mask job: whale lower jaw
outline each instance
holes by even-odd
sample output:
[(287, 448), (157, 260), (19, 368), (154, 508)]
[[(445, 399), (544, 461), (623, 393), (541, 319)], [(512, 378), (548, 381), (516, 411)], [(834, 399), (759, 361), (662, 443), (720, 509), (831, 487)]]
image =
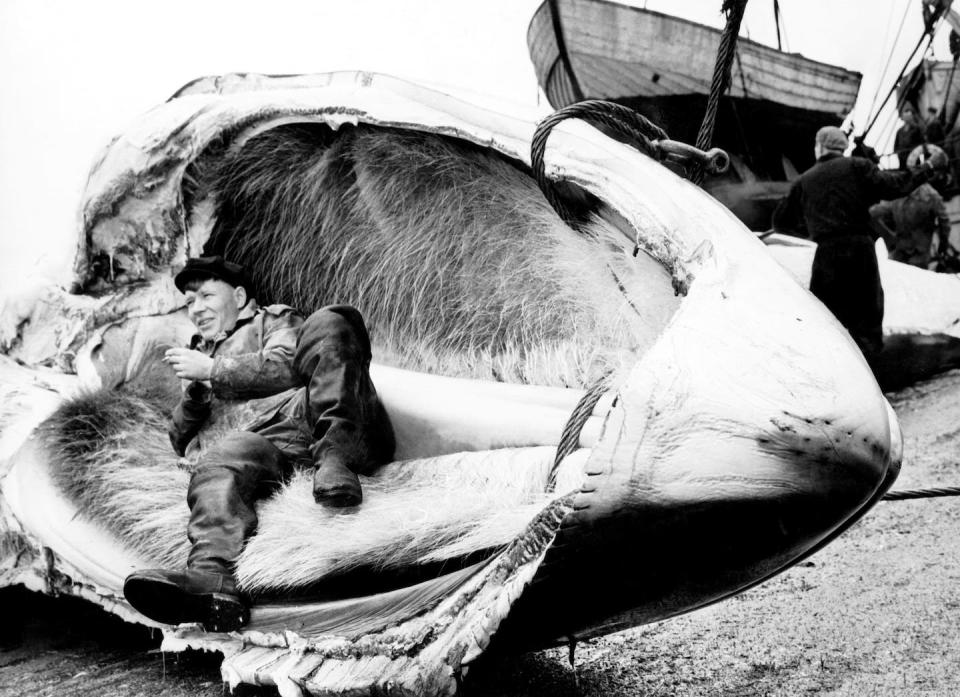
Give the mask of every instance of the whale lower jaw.
[[(194, 649), (222, 652), (221, 676), (233, 688), (242, 683), (276, 686), (281, 695), (360, 693), (431, 697), (454, 694), (463, 667), (479, 656), (536, 573), (563, 520), (572, 509), (573, 494), (551, 501), (514, 541), (487, 560), (419, 584), (365, 597), (321, 602), (260, 603), (252, 608), (250, 624), (240, 633), (207, 633), (199, 625), (161, 626), (146, 620), (128, 606), (116, 586), (118, 568), (133, 568), (138, 563), (96, 526), (79, 521), (67, 502), (50, 496), (53, 523), (67, 515), (73, 527), (85, 526), (89, 548), (70, 550), (85, 557), (74, 564), (48, 547), (50, 533), (41, 538), (23, 526), (12, 512), (23, 492), (18, 471), (30, 458), (29, 443), (4, 485), (4, 497), (0, 497), (0, 528), (5, 544), (0, 550), (0, 584), (19, 585), (51, 595), (74, 595), (97, 604), (126, 621), (159, 626), (163, 632), (162, 651)], [(35, 476), (43, 466), (29, 468)]]
[[(799, 302), (790, 313), (755, 315), (756, 307), (737, 300), (760, 292), (724, 274), (720, 263), (700, 267), (698, 280), (655, 345), (640, 360), (622, 385), (585, 467), (586, 480), (528, 592), (518, 602), (497, 639), (526, 646), (597, 635), (682, 614), (738, 593), (793, 565), (833, 539), (871, 508), (896, 479), (902, 456), (902, 439), (896, 415), (882, 396), (870, 370), (845, 333), (808, 330), (808, 308)], [(742, 328), (742, 333), (718, 331), (721, 326)], [(815, 360), (799, 362), (792, 350)], [(754, 325), (764, 321), (766, 332)]]

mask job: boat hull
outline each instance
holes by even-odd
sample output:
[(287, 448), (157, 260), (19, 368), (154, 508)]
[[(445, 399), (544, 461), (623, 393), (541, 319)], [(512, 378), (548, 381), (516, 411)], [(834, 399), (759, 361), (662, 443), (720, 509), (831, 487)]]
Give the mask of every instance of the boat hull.
[[(666, 130), (671, 138), (695, 144), (705, 114), (721, 37), (720, 30), (661, 13), (608, 0), (545, 0), (533, 14), (526, 39), (540, 86), (556, 109), (584, 99), (610, 100), (629, 106)], [(772, 206), (755, 192), (756, 184), (785, 182), (814, 163), (813, 144), (817, 129), (827, 125), (839, 126), (856, 102), (861, 74), (776, 49), (739, 37), (728, 91), (719, 101), (711, 144), (729, 152), (734, 166), (726, 175), (707, 177), (704, 186), (754, 231), (768, 230)]]
[[(555, 108), (577, 101), (570, 75), (574, 76), (584, 98), (631, 96), (646, 98), (690, 94), (709, 95), (722, 31), (661, 13), (605, 0), (546, 0), (535, 12), (528, 30), (528, 43), (538, 78)], [(738, 59), (731, 70), (730, 96), (772, 102), (792, 108), (837, 116), (849, 113), (856, 101), (861, 74), (774, 49), (745, 38), (738, 40)], [(552, 8), (557, 8), (570, 70), (563, 65), (556, 37)]]

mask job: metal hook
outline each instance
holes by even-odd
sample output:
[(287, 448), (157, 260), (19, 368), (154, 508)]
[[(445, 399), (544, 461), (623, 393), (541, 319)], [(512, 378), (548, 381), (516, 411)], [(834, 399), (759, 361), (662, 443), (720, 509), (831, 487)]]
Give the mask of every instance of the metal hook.
[(657, 141), (651, 141), (651, 146), (661, 159), (668, 159), (682, 163), (693, 161), (702, 166), (707, 173), (714, 174), (720, 174), (726, 171), (730, 165), (730, 157), (725, 151), (719, 148), (712, 148), (706, 152), (686, 143), (666, 139)]

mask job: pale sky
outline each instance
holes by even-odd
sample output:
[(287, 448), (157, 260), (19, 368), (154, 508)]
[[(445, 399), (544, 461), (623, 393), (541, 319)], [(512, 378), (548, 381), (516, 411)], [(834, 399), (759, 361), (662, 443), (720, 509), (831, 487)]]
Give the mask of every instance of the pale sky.
[[(183, 84), (199, 76), (242, 71), (285, 74), (364, 69), (387, 73), (461, 93), (487, 95), (522, 105), (549, 108), (538, 89), (526, 45), (527, 25), (540, 0), (245, 0), (167, 0), (149, 3), (126, 0), (0, 0), (0, 293), (17, 277), (49, 269), (58, 279), (72, 259), (79, 200), (90, 164), (101, 146), (139, 114), (161, 102)], [(781, 0), (785, 49), (865, 73), (855, 123), (862, 129), (898, 26), (907, 18), (884, 84), (881, 100), (922, 31), (919, 0)], [(632, 0), (634, 4), (721, 27), (720, 0)], [(776, 46), (771, 0), (750, 0), (741, 35)]]

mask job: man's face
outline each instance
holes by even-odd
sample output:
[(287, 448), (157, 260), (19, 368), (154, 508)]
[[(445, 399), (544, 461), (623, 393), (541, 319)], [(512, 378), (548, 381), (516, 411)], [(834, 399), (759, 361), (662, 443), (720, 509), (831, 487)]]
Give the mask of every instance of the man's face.
[(203, 339), (208, 341), (213, 339), (223, 332), (228, 332), (235, 327), (239, 313), (246, 302), (246, 293), (242, 287), (235, 287), (219, 279), (208, 279), (185, 291), (188, 315)]
[(917, 115), (912, 106), (908, 105), (904, 105), (901, 109), (901, 119), (906, 123), (910, 125), (917, 125)]

